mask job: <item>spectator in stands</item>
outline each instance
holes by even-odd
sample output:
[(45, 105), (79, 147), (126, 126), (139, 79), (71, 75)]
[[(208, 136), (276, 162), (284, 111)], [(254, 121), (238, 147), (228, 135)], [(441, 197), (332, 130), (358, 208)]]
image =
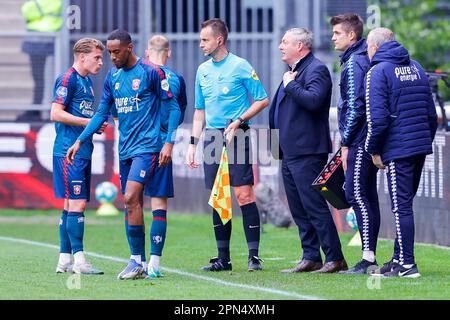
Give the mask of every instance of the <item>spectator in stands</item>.
[[(54, 55), (54, 37), (46, 36), (42, 34), (56, 32), (61, 29), (63, 22), (62, 15), (64, 0), (31, 0), (25, 2), (22, 7), (22, 14), (26, 20), (27, 28), (29, 34), (25, 39), (22, 46), (22, 51), (29, 55), (32, 75), (34, 83), (34, 88), (32, 104), (39, 105), (43, 103), (45, 84), (45, 68), (47, 57)], [(40, 112), (36, 110), (31, 111), (27, 111), (19, 117), (19, 120), (31, 121), (34, 120), (40, 120)]]

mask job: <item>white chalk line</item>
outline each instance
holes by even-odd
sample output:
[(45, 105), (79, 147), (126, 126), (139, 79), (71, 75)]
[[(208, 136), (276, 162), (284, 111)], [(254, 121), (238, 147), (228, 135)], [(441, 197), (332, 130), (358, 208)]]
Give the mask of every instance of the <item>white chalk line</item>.
[[(176, 269), (164, 267), (160, 268), (166, 272), (196, 279), (215, 283), (221, 285), (262, 292), (277, 295), (293, 298), (304, 300), (323, 300), (323, 298), (307, 295), (302, 295), (295, 292), (279, 290), (278, 289), (261, 287), (249, 285), (226, 281), (214, 278), (191, 273)], [(16, 238), (0, 236), (0, 240), (24, 244), (59, 250), (59, 246), (51, 244)], [(117, 257), (104, 255), (93, 252), (85, 252), (86, 255), (96, 258), (121, 263), (128, 263), (129, 260)]]

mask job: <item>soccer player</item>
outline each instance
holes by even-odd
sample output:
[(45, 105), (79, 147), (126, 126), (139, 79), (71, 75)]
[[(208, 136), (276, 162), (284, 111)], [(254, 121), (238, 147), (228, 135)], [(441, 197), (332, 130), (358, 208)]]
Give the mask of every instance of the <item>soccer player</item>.
[[(98, 73), (103, 64), (103, 55), (104, 47), (102, 43), (96, 39), (84, 38), (76, 43), (73, 48), (74, 58), (73, 66), (57, 78), (54, 87), (54, 96), (51, 111), (51, 120), (55, 122), (56, 136), (53, 152), (53, 176), (55, 197), (64, 199), (64, 209), (59, 223), (60, 253), (59, 259), (56, 269), (57, 274), (72, 271), (78, 274), (103, 274), (103, 272), (92, 267), (86, 260), (83, 250), (84, 222), (84, 214), (86, 203), (90, 197), (91, 159), (93, 148), (92, 138), (87, 139), (70, 166), (65, 159), (66, 152), (90, 121), (94, 114), (94, 94), (91, 80), (88, 75)], [(103, 132), (107, 124), (102, 120), (96, 131)], [(72, 267), (72, 253), (75, 261)]]
[[(224, 21), (217, 19), (212, 19), (202, 23), (200, 37), (200, 46), (205, 56), (212, 58), (200, 65), (197, 71), (195, 90), (195, 109), (191, 139), (186, 158), (187, 165), (193, 169), (199, 166), (195, 161), (196, 146), (206, 120), (205, 148), (215, 141), (213, 137), (218, 131), (226, 135), (227, 141), (232, 141), (229, 153), (235, 155), (234, 160), (244, 158), (244, 163), (233, 162), (229, 164), (230, 182), (237, 200), (241, 208), (248, 249), (248, 271), (262, 270), (261, 260), (258, 256), (260, 236), (260, 219), (253, 187), (254, 181), (252, 167), (250, 160), (250, 137), (244, 137), (244, 144), (235, 137), (236, 132), (241, 133), (249, 130), (249, 120), (267, 106), (269, 102), (267, 95), (255, 71), (247, 61), (229, 52), (226, 46), (228, 35), (228, 29)], [(231, 219), (224, 226), (217, 211), (213, 209), (213, 222), (218, 252), (218, 257), (210, 260), (210, 264), (201, 269), (207, 271), (220, 271), (232, 269), (229, 246), (231, 235)], [(204, 167), (206, 188), (212, 189), (219, 165), (218, 161), (212, 164), (205, 162)], [(234, 121), (227, 126), (228, 119)], [(252, 96), (253, 104), (248, 100)]]
[(70, 163), (74, 157), (88, 138), (100, 127), (104, 117), (110, 114), (117, 115), (119, 127), (119, 150), (121, 190), (124, 195), (125, 204), (128, 215), (128, 234), (131, 252), (130, 261), (124, 270), (118, 274), (118, 279), (135, 279), (141, 277), (144, 271), (141, 258), (142, 244), (145, 239), (145, 232), (143, 210), (144, 187), (158, 164), (161, 147), (160, 130), (160, 100), (172, 98), (167, 79), (163, 71), (155, 65), (151, 65), (140, 58), (133, 51), (133, 45), (131, 37), (128, 32), (121, 30), (114, 30), (107, 39), (107, 49), (115, 66), (109, 72), (104, 82), (103, 96), (97, 113), (72, 147), (68, 151), (66, 157)]
[(152, 178), (153, 183), (147, 184), (144, 195), (151, 197), (151, 205), (153, 217), (150, 233), (151, 255), (147, 271), (149, 278), (163, 277), (160, 271), (160, 259), (164, 246), (166, 236), (167, 224), (167, 206), (168, 198), (174, 197), (173, 183), (172, 164), (171, 159), (173, 146), (175, 142), (177, 126), (183, 121), (183, 113), (187, 104), (186, 90), (184, 78), (165, 66), (171, 55), (170, 44), (168, 39), (161, 35), (155, 35), (149, 40), (146, 52), (149, 61), (163, 70), (169, 83), (171, 92), (174, 99), (166, 100), (162, 101), (160, 114), (161, 118), (161, 129), (160, 136), (164, 145), (160, 153), (159, 166), (155, 167)]
[(335, 45), (336, 50), (342, 51), (341, 60), (342, 69), (340, 87), (341, 98), (338, 108), (339, 128), (341, 139), (341, 149), (343, 166), (345, 173), (345, 188), (346, 198), (354, 210), (357, 218), (359, 231), (362, 241), (362, 259), (353, 267), (344, 271), (340, 271), (341, 274), (365, 274), (372, 268), (377, 269), (376, 254), (376, 249), (380, 223), (380, 212), (377, 191), (377, 175), (378, 169), (372, 162), (371, 156), (364, 150), (364, 146), (367, 130), (364, 79), (370, 64), (367, 52), (367, 42), (362, 38), (364, 23), (360, 16), (354, 13), (348, 13), (333, 17), (330, 21), (333, 28), (332, 40)]

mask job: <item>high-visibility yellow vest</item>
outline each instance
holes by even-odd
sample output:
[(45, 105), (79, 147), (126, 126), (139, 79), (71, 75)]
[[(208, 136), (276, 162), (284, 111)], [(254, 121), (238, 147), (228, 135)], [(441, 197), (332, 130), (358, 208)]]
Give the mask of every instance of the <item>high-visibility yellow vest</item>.
[(28, 30), (43, 32), (54, 32), (59, 31), (62, 26), (63, 22), (62, 12), (63, 8), (63, 0), (32, 0), (25, 2), (21, 9), (22, 13), (26, 20)]

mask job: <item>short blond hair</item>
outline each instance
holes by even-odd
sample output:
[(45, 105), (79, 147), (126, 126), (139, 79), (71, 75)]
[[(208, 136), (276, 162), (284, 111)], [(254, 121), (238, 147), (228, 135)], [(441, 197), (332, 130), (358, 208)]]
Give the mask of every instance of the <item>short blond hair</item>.
[(99, 49), (103, 52), (105, 49), (105, 47), (102, 42), (96, 39), (90, 38), (82, 38), (76, 42), (73, 48), (73, 50), (74, 56), (78, 56), (79, 54), (83, 53), (87, 54), (92, 52), (95, 49)]
[(162, 35), (155, 35), (149, 39), (148, 44), (148, 48), (149, 50), (153, 50), (158, 53), (162, 53), (162, 52), (170, 49), (169, 39), (166, 37)]

